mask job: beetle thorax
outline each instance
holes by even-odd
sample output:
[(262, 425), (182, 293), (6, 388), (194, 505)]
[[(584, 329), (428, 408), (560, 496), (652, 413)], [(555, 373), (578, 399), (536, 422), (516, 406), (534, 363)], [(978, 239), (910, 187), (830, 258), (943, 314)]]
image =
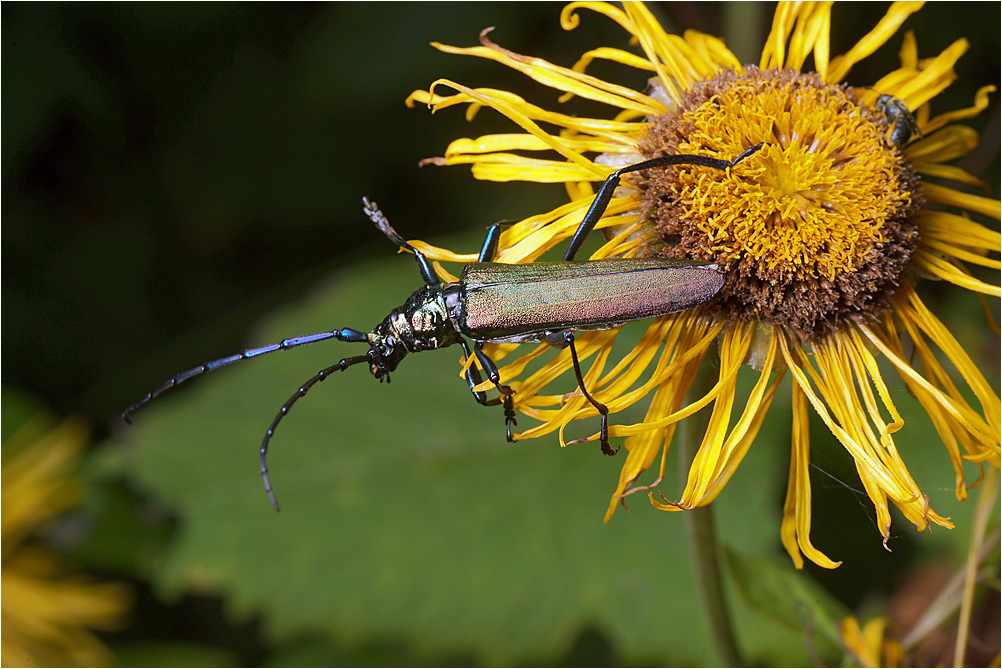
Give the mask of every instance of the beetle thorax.
[(369, 335), (370, 345), (381, 360), (380, 369), (385, 373), (393, 370), (406, 354), (448, 346), (458, 342), (459, 335), (449, 318), (442, 292), (439, 287), (424, 286), (413, 293), (403, 305), (393, 310)]

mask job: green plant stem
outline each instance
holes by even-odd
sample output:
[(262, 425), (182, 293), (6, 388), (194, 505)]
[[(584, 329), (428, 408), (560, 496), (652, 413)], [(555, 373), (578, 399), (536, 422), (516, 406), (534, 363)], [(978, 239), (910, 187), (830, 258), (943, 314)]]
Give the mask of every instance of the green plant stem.
[[(737, 645), (732, 624), (724, 594), (719, 555), (719, 548), (711, 506), (695, 508), (684, 513), (690, 551), (699, 595), (714, 644), (719, 654), (722, 666), (745, 666)], [(682, 485), (686, 483), (688, 472), (705, 434), (711, 414), (712, 405), (683, 421), (679, 427), (677, 441)], [(701, 397), (713, 387), (717, 379), (717, 373), (714, 365), (710, 365), (704, 360), (689, 392), (688, 401)]]
[(954, 657), (954, 666), (965, 666), (965, 656), (968, 643), (975, 590), (978, 579), (978, 572), (981, 561), (981, 554), (992, 512), (996, 508), (996, 499), (999, 488), (999, 470), (989, 464), (980, 492), (974, 516), (972, 535), (965, 572), (965, 577)]

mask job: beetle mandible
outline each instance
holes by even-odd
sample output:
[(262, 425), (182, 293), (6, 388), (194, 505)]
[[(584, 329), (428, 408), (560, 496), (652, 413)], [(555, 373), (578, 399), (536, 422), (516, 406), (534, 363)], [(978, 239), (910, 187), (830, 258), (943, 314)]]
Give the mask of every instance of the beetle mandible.
[(406, 354), (460, 344), (467, 362), (472, 354), (500, 395), (491, 399), (475, 388), (483, 382), (479, 371), (472, 363), (465, 371), (465, 380), (476, 401), (485, 406), (503, 405), (507, 441), (514, 441), (512, 426), (516, 424), (512, 389), (502, 383), (497, 366), (482, 349), (485, 342), (545, 342), (558, 347), (569, 347), (575, 376), (582, 394), (601, 416), (600, 440), (603, 453), (616, 454), (609, 442), (608, 408), (594, 399), (586, 389), (575, 345), (573, 331), (613, 328), (626, 322), (678, 312), (709, 301), (723, 286), (723, 276), (716, 265), (666, 259), (617, 259), (586, 261), (573, 260), (588, 235), (600, 220), (624, 174), (657, 167), (692, 165), (728, 170), (759, 150), (761, 142), (730, 161), (691, 154), (667, 155), (623, 167), (612, 173), (604, 182), (570, 242), (563, 261), (520, 264), (494, 263), (502, 224), (491, 225), (476, 262), (464, 266), (459, 282), (443, 283), (426, 257), (395, 231), (375, 203), (363, 197), (364, 213), (391, 242), (413, 254), (424, 284), (369, 333), (347, 328), (298, 337), (215, 360), (175, 375), (123, 411), (122, 417), (127, 423), (131, 413), (173, 387), (192, 378), (242, 360), (331, 339), (369, 345), (366, 354), (344, 358), (308, 379), (283, 405), (268, 427), (260, 447), (260, 467), (266, 492), (275, 510), (279, 510), (267, 467), (268, 445), (279, 423), (298, 399), (331, 374), (364, 362), (378, 381), (386, 380)]

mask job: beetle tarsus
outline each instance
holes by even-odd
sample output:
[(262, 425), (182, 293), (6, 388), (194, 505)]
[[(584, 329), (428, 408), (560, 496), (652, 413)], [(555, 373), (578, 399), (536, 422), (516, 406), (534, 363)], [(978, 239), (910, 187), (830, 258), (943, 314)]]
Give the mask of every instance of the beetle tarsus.
[[(501, 384), (499, 372), (495, 363), (482, 349), (483, 343), (477, 340), (473, 347), (473, 351), (480, 365), (487, 374), (489, 379), (493, 383), (500, 394), (500, 398), (486, 401), (491, 404), (503, 403), (506, 425), (506, 437), (509, 442), (514, 442), (515, 440), (512, 434), (512, 425), (517, 425), (513, 404), (513, 398), (514, 392), (510, 386)], [(479, 384), (479, 373), (474, 377)], [(464, 350), (468, 350), (464, 343)]]
[(503, 396), (503, 401), (506, 429), (506, 438), (509, 443), (514, 443), (516, 440), (512, 433), (512, 426), (517, 426), (517, 421), (513, 406), (513, 392)]
[[(494, 383), (500, 394), (497, 398), (487, 399), (486, 394), (482, 391), (475, 390), (483, 381), (476, 365), (469, 363), (465, 372), (465, 378), (469, 388), (476, 401), (483, 406), (495, 406), (499, 404), (503, 404), (506, 428), (506, 438), (508, 442), (515, 442), (512, 432), (512, 426), (517, 424), (516, 416), (513, 405), (513, 398), (514, 392), (510, 387), (499, 383), (500, 377), (496, 367), (491, 359), (481, 350), (476, 350), (476, 357), (487, 372), (490, 380)], [(465, 339), (460, 338), (459, 342), (464, 352), (464, 364), (469, 361), (472, 354), (468, 344)]]

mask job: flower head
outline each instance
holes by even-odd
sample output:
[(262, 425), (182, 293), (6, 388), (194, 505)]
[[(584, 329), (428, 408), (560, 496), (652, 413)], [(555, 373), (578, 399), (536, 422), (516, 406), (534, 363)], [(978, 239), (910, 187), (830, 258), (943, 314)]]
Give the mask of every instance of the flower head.
[[(7, 666), (105, 666), (110, 660), (108, 651), (90, 630), (112, 630), (120, 624), (130, 601), (129, 591), (121, 584), (95, 583), (81, 575), (53, 553), (30, 540), (32, 533), (58, 514), (76, 504), (79, 498), (78, 488), (69, 476), (81, 456), (86, 433), (76, 421), (67, 422), (30, 443), (4, 464), (2, 474), (2, 614), (3, 624), (2, 665)], [(4, 445), (10, 448), (19, 435)], [(30, 423), (21, 433), (33, 431)]]
[[(648, 170), (626, 177), (598, 225), (606, 240), (591, 258), (659, 256), (714, 263), (725, 270), (725, 285), (715, 299), (699, 308), (655, 319), (628, 355), (614, 361), (611, 350), (617, 329), (579, 333), (578, 356), (592, 363), (583, 375), (588, 391), (612, 413), (611, 436), (625, 438), (627, 455), (606, 519), (629, 494), (659, 484), (675, 428), (681, 420), (712, 404), (712, 416), (680, 497), (648, 496), (658, 509), (683, 510), (707, 504), (718, 495), (751, 445), (782, 380), (791, 376), (793, 427), (789, 481), (781, 537), (797, 566), (807, 558), (827, 568), (839, 565), (810, 543), (809, 416), (816, 413), (852, 456), (887, 545), (892, 503), (921, 531), (932, 523), (950, 527), (911, 477), (893, 438), (905, 423), (891, 399), (878, 358), (893, 367), (933, 421), (955, 471), (957, 497), (966, 496), (964, 462), (999, 464), (1000, 399), (949, 331), (925, 306), (914, 287), (921, 277), (937, 278), (985, 295), (1000, 296), (1000, 288), (974, 278), (968, 265), (998, 269), (999, 234), (974, 221), (970, 215), (1000, 218), (999, 201), (922, 180), (932, 176), (980, 186), (978, 179), (946, 163), (977, 146), (976, 132), (950, 123), (984, 110), (991, 85), (980, 90), (972, 107), (932, 117), (927, 103), (954, 80), (953, 65), (967, 47), (961, 39), (936, 56), (920, 59), (915, 35), (905, 33), (899, 68), (862, 88), (845, 83), (851, 68), (891, 38), (918, 3), (895, 3), (873, 29), (843, 56), (829, 57), (830, 3), (780, 3), (759, 65), (742, 65), (719, 39), (690, 30), (681, 36), (667, 34), (643, 5), (569, 4), (560, 17), (565, 30), (578, 26), (580, 9), (590, 9), (618, 23), (639, 46), (639, 53), (606, 47), (589, 50), (571, 69), (511, 52), (481, 34), (481, 47), (459, 48), (435, 44), (442, 51), (495, 60), (563, 93), (561, 102), (577, 96), (604, 103), (613, 111), (608, 118), (581, 117), (542, 109), (511, 92), (466, 86), (442, 78), (407, 100), (440, 109), (466, 104), (468, 118), (486, 106), (510, 118), (523, 132), (455, 140), (435, 165), (471, 164), (475, 178), (564, 183), (570, 203), (516, 223), (501, 236), (498, 262), (531, 262), (572, 235), (595, 195), (592, 185), (622, 166), (669, 154), (694, 154), (730, 160), (760, 142), (765, 147), (725, 173), (694, 165)], [(524, 439), (562, 431), (572, 421), (596, 416), (596, 407), (566, 382), (572, 359), (564, 350), (533, 372), (525, 371), (546, 345), (507, 361), (518, 346), (496, 343), (485, 348), (499, 364), (502, 382), (514, 388), (515, 409), (539, 422), (515, 436)], [(636, 90), (586, 74), (590, 64), (600, 58), (651, 73), (646, 90)], [(716, 384), (687, 405), (684, 401), (702, 360), (719, 349), (720, 369)], [(616, 424), (615, 413), (645, 399), (646, 417), (636, 424)], [(759, 372), (748, 396), (737, 397), (737, 372), (746, 362)], [(475, 259), (414, 241), (431, 258), (453, 262)], [(639, 476), (660, 459), (660, 472), (653, 484), (638, 486)], [(947, 365), (957, 368), (966, 388), (958, 388)], [(813, 56), (813, 72), (803, 66)]]

